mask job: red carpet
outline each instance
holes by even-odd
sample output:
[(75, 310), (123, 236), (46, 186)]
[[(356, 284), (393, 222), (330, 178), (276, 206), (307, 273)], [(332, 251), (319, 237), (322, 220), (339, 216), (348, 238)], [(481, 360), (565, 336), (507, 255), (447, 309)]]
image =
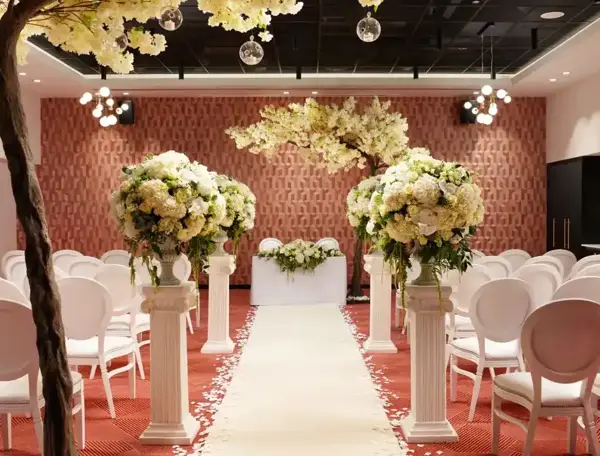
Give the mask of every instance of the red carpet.
[[(117, 416), (114, 421), (109, 418), (100, 376), (93, 380), (86, 380), (86, 450), (79, 453), (84, 456), (173, 455), (173, 447), (149, 447), (140, 445), (137, 439), (148, 423), (150, 411), (149, 381), (137, 380), (137, 400), (128, 399), (127, 373), (111, 378)], [(459, 443), (448, 445), (409, 446), (416, 456), (484, 455), (489, 453), (491, 440), (490, 429), (490, 378), (484, 379), (474, 423), (467, 423), (468, 408), (473, 384), (468, 378), (459, 376), (458, 401), (448, 406), (448, 416), (460, 436)], [(196, 403), (191, 407), (201, 410), (201, 436), (222, 393), (228, 380), (229, 367), (236, 362), (238, 355), (215, 357), (200, 354), (200, 349), (206, 338), (206, 291), (202, 295), (202, 325), (193, 336), (188, 336), (190, 400)], [(410, 371), (408, 346), (400, 331), (393, 331), (393, 338), (399, 349), (398, 355), (380, 355), (366, 356), (367, 363), (381, 386), (382, 396), (386, 401), (391, 422), (396, 425), (400, 417), (406, 413), (410, 406)], [(566, 448), (566, 421), (557, 417), (552, 421), (541, 420), (537, 430), (534, 456), (564, 455)], [(31, 421), (22, 417), (13, 418), (13, 450), (2, 454), (11, 455), (25, 455), (38, 454)], [(248, 291), (231, 290), (231, 334), (234, 339), (245, 337), (245, 332), (238, 333), (244, 326), (250, 311)], [(525, 434), (513, 425), (502, 423), (501, 455), (521, 455)], [(346, 307), (359, 332), (358, 337), (362, 339), (368, 330), (369, 305), (358, 304)], [(150, 372), (149, 347), (142, 347), (146, 374)], [(585, 441), (581, 432), (578, 454), (585, 454)], [(513, 412), (524, 418), (528, 415), (526, 411), (515, 408)]]

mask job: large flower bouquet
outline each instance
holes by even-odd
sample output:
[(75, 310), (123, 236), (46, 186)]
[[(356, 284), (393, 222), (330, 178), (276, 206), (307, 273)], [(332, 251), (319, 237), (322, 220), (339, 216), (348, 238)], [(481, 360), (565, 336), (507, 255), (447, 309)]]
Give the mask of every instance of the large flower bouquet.
[(430, 271), (438, 284), (441, 270), (457, 270), (464, 272), (471, 263), (472, 256), (468, 240), (475, 232), (478, 225), (483, 222), (484, 208), (479, 187), (472, 182), (472, 174), (459, 164), (446, 162), (424, 155), (417, 154), (388, 169), (381, 179), (381, 186), (374, 192), (370, 202), (371, 216), (366, 232), (377, 234), (378, 246), (396, 274), (401, 286), (403, 300), (410, 255), (420, 260), (424, 269)]
[(282, 246), (266, 251), (258, 253), (258, 257), (269, 259), (273, 259), (283, 272), (290, 274), (298, 270), (312, 272), (328, 258), (344, 256), (339, 249), (325, 249), (312, 242), (299, 239)]
[(217, 175), (216, 180), (219, 192), (224, 196), (226, 203), (226, 216), (221, 220), (220, 225), (223, 231), (233, 242), (235, 251), (243, 235), (249, 231), (254, 227), (255, 215), (256, 198), (248, 186), (235, 180), (223, 175)]
[(347, 197), (347, 216), (350, 224), (354, 229), (358, 237), (363, 240), (368, 240), (373, 237), (373, 233), (367, 232), (367, 226), (370, 220), (370, 211), (369, 207), (371, 198), (376, 189), (381, 184), (381, 175), (376, 175), (363, 180), (356, 186), (351, 189)]
[(150, 156), (140, 164), (123, 168), (121, 188), (111, 194), (111, 212), (125, 236), (128, 249), (131, 254), (132, 280), (135, 273), (133, 267), (134, 257), (139, 254), (148, 268), (154, 284), (158, 284), (157, 269), (151, 261), (151, 254), (161, 257), (163, 246), (174, 246), (177, 253), (186, 252), (197, 274), (205, 262), (210, 241), (220, 228), (220, 224), (226, 215), (226, 199), (219, 193), (214, 174), (209, 172), (206, 167), (195, 162), (190, 162), (187, 156), (181, 153), (171, 151), (155, 156)]

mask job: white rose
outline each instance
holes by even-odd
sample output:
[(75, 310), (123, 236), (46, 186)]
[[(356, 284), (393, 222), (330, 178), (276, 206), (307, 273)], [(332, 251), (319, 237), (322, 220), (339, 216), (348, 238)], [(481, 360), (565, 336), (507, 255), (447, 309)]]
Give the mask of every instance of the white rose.
[(297, 263), (301, 264), (304, 263), (305, 258), (303, 254), (299, 253), (295, 255), (295, 260), (296, 258)]
[(371, 220), (367, 223), (366, 230), (369, 234), (374, 234), (375, 228), (375, 223)]

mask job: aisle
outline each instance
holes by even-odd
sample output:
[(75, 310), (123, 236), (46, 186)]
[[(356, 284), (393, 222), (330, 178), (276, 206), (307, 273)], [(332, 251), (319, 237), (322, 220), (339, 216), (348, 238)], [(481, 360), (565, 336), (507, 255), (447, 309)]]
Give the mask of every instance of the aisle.
[(408, 454), (399, 445), (373, 387), (370, 376), (353, 337), (337, 306), (283, 306), (279, 307), (260, 307), (249, 339), (205, 443), (203, 456), (396, 456)]

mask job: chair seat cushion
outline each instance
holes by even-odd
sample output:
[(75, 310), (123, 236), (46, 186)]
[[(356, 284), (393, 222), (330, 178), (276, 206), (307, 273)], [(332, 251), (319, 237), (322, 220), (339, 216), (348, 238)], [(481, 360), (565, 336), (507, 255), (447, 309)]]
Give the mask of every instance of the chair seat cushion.
[[(505, 343), (494, 342), (486, 339), (485, 344), (485, 355), (486, 359), (493, 360), (516, 359), (518, 355), (519, 346), (517, 340)], [(460, 351), (479, 356), (479, 346), (477, 337), (468, 337), (470, 338), (457, 339), (452, 342), (453, 347)]]
[[(27, 404), (29, 401), (29, 385), (28, 374), (18, 379), (9, 381), (0, 381), (0, 404)], [(71, 377), (73, 385), (73, 392), (76, 393), (81, 390), (82, 381), (82, 375), (77, 372), (71, 371)], [(43, 401), (42, 386), (42, 378), (40, 374), (38, 377), (38, 400)]]
[[(467, 317), (460, 315), (455, 315), (455, 331), (469, 331), (473, 332), (475, 331), (471, 321), (469, 317)], [(449, 314), (446, 314), (446, 328), (451, 329), (451, 322)]]
[[(96, 358), (99, 356), (98, 337), (94, 337), (86, 340), (82, 340), (66, 339), (67, 356), (69, 360), (79, 358)], [(133, 352), (135, 345), (135, 340), (129, 337), (111, 336), (106, 336), (104, 344), (104, 355), (106, 360), (125, 355)]]
[[(560, 407), (581, 406), (580, 394), (582, 382), (566, 384), (555, 383), (542, 377), (542, 405), (550, 407)], [(533, 403), (534, 397), (533, 382), (531, 374), (527, 372), (512, 373), (497, 375), (494, 380), (494, 386), (499, 389), (522, 397)]]
[[(112, 317), (107, 327), (107, 332), (124, 332), (122, 331), (128, 332), (130, 329), (130, 314), (124, 314), (122, 315)], [(135, 317), (135, 326), (136, 332), (140, 332), (143, 330), (150, 330), (150, 315), (143, 313), (137, 313)]]

